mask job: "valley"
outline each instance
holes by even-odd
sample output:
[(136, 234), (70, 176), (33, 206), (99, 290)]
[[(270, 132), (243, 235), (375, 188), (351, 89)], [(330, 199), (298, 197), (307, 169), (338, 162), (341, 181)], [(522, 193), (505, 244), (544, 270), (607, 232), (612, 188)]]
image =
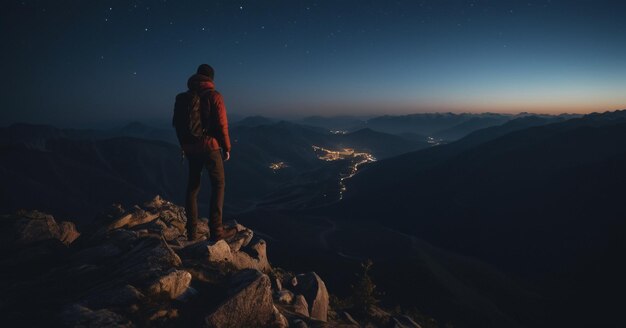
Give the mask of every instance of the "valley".
[[(549, 327), (559, 323), (568, 308), (589, 309), (589, 315), (578, 319), (589, 324), (612, 299), (597, 300), (598, 291), (591, 287), (604, 273), (585, 265), (591, 261), (618, 276), (624, 269), (611, 259), (623, 250), (623, 210), (616, 206), (623, 194), (619, 187), (626, 179), (621, 172), (626, 152), (624, 111), (575, 117), (523, 116), (471, 132), (455, 142), (416, 130), (393, 134), (365, 128), (333, 134), (331, 127), (317, 127), (284, 121), (269, 121), (258, 117), (232, 126), (233, 158), (225, 164), (227, 182), (225, 215), (255, 229), (258, 234), (272, 241), (272, 261), (290, 270), (301, 271), (314, 267), (339, 296), (349, 293), (345, 287), (362, 262), (370, 258), (374, 263), (372, 277), (385, 294), (380, 301), (392, 307), (415, 308), (456, 327)], [(76, 222), (79, 231), (111, 203), (134, 204), (157, 194), (183, 205), (187, 168), (180, 161), (180, 151), (169, 130), (136, 124), (113, 130), (76, 130), (21, 124), (0, 129), (2, 196), (0, 206), (4, 213), (26, 208), (42, 210)], [(208, 213), (209, 181), (205, 175), (199, 198), (200, 213)], [(574, 293), (596, 300), (597, 304), (570, 301), (562, 296)], [(602, 284), (620, 286), (613, 277)], [(568, 272), (575, 272), (573, 277), (562, 278)], [(394, 120), (385, 119), (387, 129)]]

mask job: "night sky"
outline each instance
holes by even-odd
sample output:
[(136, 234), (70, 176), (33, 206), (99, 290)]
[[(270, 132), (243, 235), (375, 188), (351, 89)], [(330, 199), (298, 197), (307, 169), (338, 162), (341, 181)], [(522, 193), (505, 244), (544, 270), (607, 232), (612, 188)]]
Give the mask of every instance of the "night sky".
[(2, 126), (20, 121), (61, 125), (94, 125), (131, 120), (164, 120), (170, 118), (175, 95), (186, 89), (186, 81), (200, 63), (208, 63), (215, 67), (217, 89), (224, 95), (229, 113), (241, 115), (258, 114), (277, 117), (299, 117), (311, 115), (355, 115), (398, 114), (439, 111), (468, 112), (588, 112), (626, 108), (626, 1), (444, 1), (299, 1), (295, 0), (235, 1), (65, 1), (8, 1), (1, 4), (2, 68)]

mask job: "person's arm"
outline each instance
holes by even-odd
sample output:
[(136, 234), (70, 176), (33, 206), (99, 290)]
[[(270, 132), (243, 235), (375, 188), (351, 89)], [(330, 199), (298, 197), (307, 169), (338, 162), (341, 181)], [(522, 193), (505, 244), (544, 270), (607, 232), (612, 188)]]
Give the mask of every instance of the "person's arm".
[(231, 148), (228, 126), (227, 116), (226, 109), (223, 99), (222, 95), (218, 92), (216, 92), (215, 97), (215, 108), (217, 112), (217, 117), (218, 125), (217, 129), (218, 135), (218, 141), (223, 149), (225, 153), (226, 159), (228, 159)]

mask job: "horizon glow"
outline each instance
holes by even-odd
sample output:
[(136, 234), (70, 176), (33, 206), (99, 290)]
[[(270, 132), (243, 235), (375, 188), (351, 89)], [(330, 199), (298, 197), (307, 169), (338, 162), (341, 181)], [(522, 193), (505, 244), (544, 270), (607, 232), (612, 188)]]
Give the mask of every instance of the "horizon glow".
[(183, 3), (160, 1), (107, 1), (87, 2), (75, 0), (58, 4), (45, 1), (12, 1), (2, 13), (2, 33), (6, 51), (2, 62), (9, 78), (3, 80), (3, 125), (19, 122), (79, 125), (87, 122), (170, 119), (175, 94), (186, 90), (186, 81), (200, 63), (208, 63), (215, 67), (217, 88), (224, 96), (230, 114), (287, 117), (354, 115), (399, 115), (424, 112), (585, 113), (626, 108), (626, 19), (626, 4), (614, 1), (395, 1), (277, 1), (270, 3), (262, 1), (191, 1)]

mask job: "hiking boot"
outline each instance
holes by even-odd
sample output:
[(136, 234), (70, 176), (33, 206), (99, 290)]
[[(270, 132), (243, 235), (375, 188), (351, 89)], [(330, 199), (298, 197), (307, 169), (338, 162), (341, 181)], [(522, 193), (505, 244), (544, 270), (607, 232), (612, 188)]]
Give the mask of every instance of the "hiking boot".
[(232, 227), (224, 228), (226, 227), (220, 226), (222, 227), (212, 229), (210, 235), (210, 240), (214, 242), (216, 242), (223, 239), (229, 239), (233, 237), (237, 232), (236, 228)]
[(205, 234), (197, 230), (192, 228), (193, 229), (188, 229), (187, 233), (188, 241), (193, 242), (204, 240), (208, 239), (208, 236)]

